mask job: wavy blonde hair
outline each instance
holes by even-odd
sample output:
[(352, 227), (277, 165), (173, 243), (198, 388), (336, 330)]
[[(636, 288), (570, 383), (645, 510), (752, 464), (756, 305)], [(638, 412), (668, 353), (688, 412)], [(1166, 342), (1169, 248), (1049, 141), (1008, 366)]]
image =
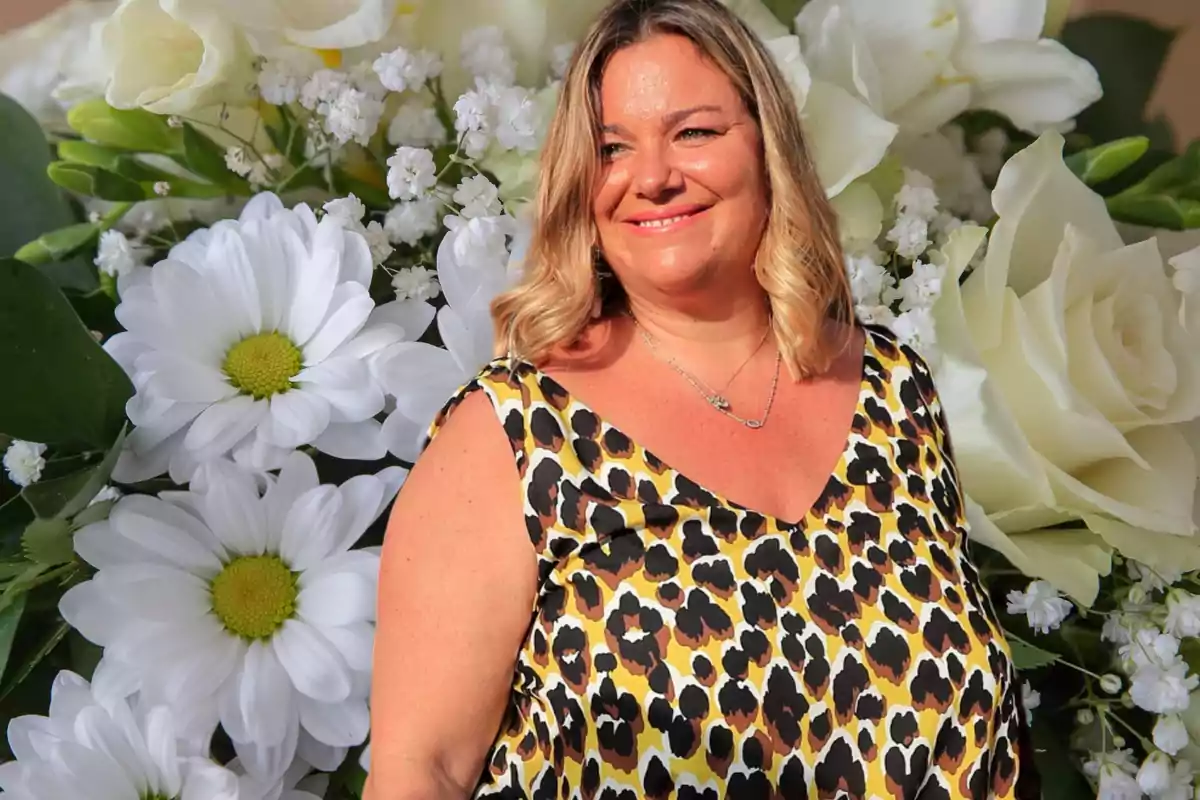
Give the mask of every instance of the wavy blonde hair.
[[(614, 52), (659, 34), (684, 36), (729, 77), (745, 106), (760, 128), (770, 207), (768, 221), (754, 261), (755, 274), (770, 303), (774, 333), (782, 358), (794, 380), (826, 371), (851, 338), (854, 308), (833, 211), (808, 152), (792, 93), (764, 43), (718, 0), (616, 0), (602, 12), (574, 53), (541, 156), (534, 226), (519, 285), (493, 299), (491, 309), (499, 350), (536, 363), (548, 357), (554, 348), (574, 343), (590, 323), (596, 302), (609, 314), (624, 302), (624, 293), (615, 279), (597, 281), (597, 236), (592, 212), (594, 184), (599, 172), (600, 88), (604, 67)], [(830, 318), (846, 324), (828, 327)]]

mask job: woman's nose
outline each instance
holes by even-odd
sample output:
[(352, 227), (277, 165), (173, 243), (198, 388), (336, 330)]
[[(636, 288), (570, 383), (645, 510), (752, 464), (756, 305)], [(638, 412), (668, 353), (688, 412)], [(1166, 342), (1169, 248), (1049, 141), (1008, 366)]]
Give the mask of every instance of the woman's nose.
[(661, 195), (665, 192), (677, 191), (682, 185), (682, 175), (671, 159), (667, 148), (663, 147), (641, 147), (634, 157), (634, 168), (633, 182), (638, 193), (643, 196), (653, 198)]

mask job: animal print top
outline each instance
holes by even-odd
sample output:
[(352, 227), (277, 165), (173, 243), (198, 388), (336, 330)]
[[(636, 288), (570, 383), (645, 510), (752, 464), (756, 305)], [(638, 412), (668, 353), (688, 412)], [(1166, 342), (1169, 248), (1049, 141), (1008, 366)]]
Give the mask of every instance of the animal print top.
[(868, 328), (859, 405), (843, 454), (823, 493), (802, 521), (791, 523), (736, 505), (673, 469), (527, 362), (503, 356), (491, 362), (447, 403), (428, 433), (434, 436), (454, 407), (476, 389), (485, 391), (507, 433), (523, 483), (525, 520), (539, 566), (539, 589), (514, 673), (510, 703), (474, 796), (478, 798), (856, 798), (910, 799), (1036, 797), (1031, 766), (1024, 753), (1021, 704), (1007, 644), (964, 548), (966, 522), (942, 413), (927, 366), (885, 330)]

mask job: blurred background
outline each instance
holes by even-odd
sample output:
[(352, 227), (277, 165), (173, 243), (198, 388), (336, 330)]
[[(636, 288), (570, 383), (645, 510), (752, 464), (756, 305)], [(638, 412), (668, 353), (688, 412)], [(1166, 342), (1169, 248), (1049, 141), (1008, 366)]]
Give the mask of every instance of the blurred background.
[[(1179, 147), (1200, 136), (1200, 90), (1195, 77), (1200, 74), (1200, 0), (1072, 0), (1073, 13), (1127, 11), (1164, 25), (1183, 29), (1173, 46), (1148, 110), (1150, 117), (1163, 113), (1172, 125)], [(25, 24), (38, 18), (61, 4), (65, 0), (0, 0), (0, 32)]]

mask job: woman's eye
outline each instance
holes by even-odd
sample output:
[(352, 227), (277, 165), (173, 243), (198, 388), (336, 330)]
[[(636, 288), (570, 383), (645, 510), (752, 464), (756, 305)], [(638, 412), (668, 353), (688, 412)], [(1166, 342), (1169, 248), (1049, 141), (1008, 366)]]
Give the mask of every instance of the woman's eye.
[(687, 128), (679, 132), (679, 137), (683, 139), (704, 139), (714, 137), (718, 135), (717, 131), (711, 129), (701, 128)]
[(600, 154), (601, 158), (606, 160), (612, 158), (623, 149), (623, 145), (619, 143), (603, 143), (600, 148)]

